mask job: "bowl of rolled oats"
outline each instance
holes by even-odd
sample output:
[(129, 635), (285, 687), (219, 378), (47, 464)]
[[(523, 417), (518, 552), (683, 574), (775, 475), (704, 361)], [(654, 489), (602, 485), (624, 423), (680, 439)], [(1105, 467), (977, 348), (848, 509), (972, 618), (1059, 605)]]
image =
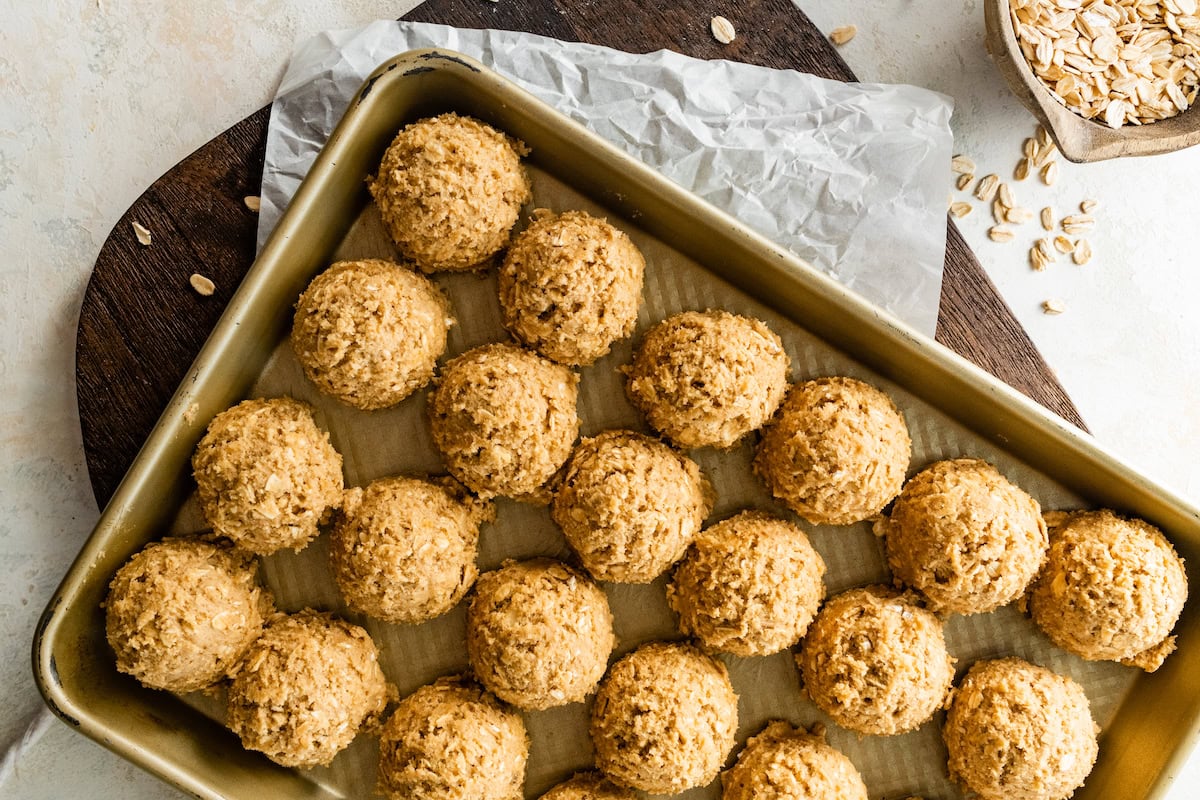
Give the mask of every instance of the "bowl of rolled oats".
[(1064, 157), (1075, 162), (1090, 162), (1125, 156), (1165, 153), (1200, 143), (1200, 113), (1192, 109), (1200, 94), (1200, 0), (986, 0), (987, 48), (1016, 95), (1051, 133)]

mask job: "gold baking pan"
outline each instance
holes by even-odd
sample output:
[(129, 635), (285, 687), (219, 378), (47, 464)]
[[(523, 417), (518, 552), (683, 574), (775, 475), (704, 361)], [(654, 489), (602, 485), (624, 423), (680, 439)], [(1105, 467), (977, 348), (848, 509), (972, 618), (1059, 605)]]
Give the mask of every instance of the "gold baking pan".
[[(1034, 402), (859, 298), (784, 250), (703, 202), (472, 60), (447, 51), (425, 50), (403, 55), (376, 69), (354, 100), (160, 419), (41, 619), (34, 645), (34, 670), (46, 702), (66, 723), (183, 790), (203, 798), (319, 798), (372, 796), (376, 744), (364, 735), (328, 768), (293, 772), (245, 750), (221, 724), (220, 696), (177, 696), (145, 689), (115, 670), (101, 607), (111, 576), (132, 553), (168, 532), (190, 533), (203, 527), (191, 502), (190, 454), (212, 416), (246, 396), (291, 394), (311, 403), (345, 460), (348, 486), (400, 471), (440, 471), (424, 420), (423, 392), (388, 411), (360, 413), (322, 397), (305, 380), (286, 343), (294, 302), (307, 282), (334, 258), (394, 255), (363, 185), (398, 128), (420, 117), (451, 110), (482, 118), (528, 143), (536, 204), (558, 210), (577, 207), (605, 216), (628, 232), (648, 258), (645, 298), (634, 340), (651, 324), (680, 309), (719, 306), (760, 317), (780, 333), (792, 359), (793, 379), (845, 373), (876, 383), (891, 394), (907, 417), (914, 442), (913, 471), (934, 459), (964, 455), (986, 458), (1051, 509), (1101, 505), (1144, 517), (1165, 530), (1191, 569), (1200, 562), (1200, 512), (1148, 480)], [(1103, 730), (1099, 762), (1077, 798), (1159, 799), (1195, 744), (1200, 716), (1200, 638), (1195, 637), (1195, 603), (1189, 603), (1178, 626), (1179, 650), (1152, 676), (1113, 664), (1085, 662), (1056, 649), (1015, 608), (949, 621), (946, 638), (962, 672), (976, 658), (1016, 654), (1077, 678), (1084, 686)], [(947, 779), (937, 721), (905, 736), (859, 738), (829, 724), (829, 737), (861, 770), (874, 797), (957, 798)], [(423, 626), (392, 626), (356, 617), (382, 646), (384, 671), (404, 694), (436, 676), (465, 668), (462, 608)], [(739, 743), (774, 716), (805, 724), (828, 722), (800, 694), (789, 653), (758, 659), (724, 658), (741, 697)], [(590, 760), (584, 704), (525, 715), (534, 745), (525, 791), (532, 798)], [(544, 509), (501, 500), (496, 523), (482, 531), (480, 568), (492, 568), (508, 557), (570, 556)], [(346, 613), (327, 573), (323, 538), (304, 551), (264, 559), (264, 579), (287, 611), (309, 604)], [(829, 591), (888, 578), (878, 543), (866, 524), (844, 529), (805, 527), (827, 564)], [(501, 337), (493, 276), (444, 275), (437, 278), (458, 314), (447, 356)], [(582, 372), (580, 414), (585, 435), (610, 427), (645, 427), (624, 398), (617, 367), (629, 360), (631, 341)], [(659, 582), (645, 587), (605, 586), (616, 617), (620, 653), (648, 639), (676, 636)], [(748, 471), (752, 441), (730, 451), (693, 453), (719, 490), (716, 518), (749, 506), (779, 511)], [(686, 796), (716, 797), (715, 785)]]

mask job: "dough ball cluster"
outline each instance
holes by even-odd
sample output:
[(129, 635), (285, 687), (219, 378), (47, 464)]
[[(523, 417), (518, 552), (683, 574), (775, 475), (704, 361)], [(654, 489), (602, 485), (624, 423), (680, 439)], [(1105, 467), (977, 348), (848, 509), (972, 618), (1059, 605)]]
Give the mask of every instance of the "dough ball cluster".
[(841, 726), (861, 734), (892, 735), (911, 731), (929, 720), (945, 700), (954, 676), (954, 660), (947, 652), (942, 623), (934, 614), (922, 608), (911, 594), (901, 594), (883, 585), (846, 591), (830, 599), (812, 624), (797, 658), (805, 689), (815, 704)]
[(528, 152), (522, 143), (475, 119), (450, 113), (414, 122), (400, 131), (386, 150), (376, 175), (367, 183), (387, 229), (401, 253), (426, 272), (471, 270), (484, 266), (506, 246), (522, 206), (531, 199), (531, 183), (520, 158)]
[(786, 722), (778, 721), (771, 723), (761, 732), (748, 740), (733, 766), (722, 775), (723, 800), (868, 800), (868, 791), (861, 776), (849, 758), (825, 742), (822, 736), (811, 734)]
[(454, 322), (447, 299), (428, 278), (397, 264), (377, 259), (337, 262), (313, 279), (297, 303), (291, 337), (292, 347), (308, 378), (323, 392), (364, 411), (394, 406), (430, 381), (434, 373), (436, 362), (446, 349), (447, 332)]
[(1071, 679), (1016, 658), (975, 662), (955, 692), (943, 726), (950, 776), (982, 800), (1065, 800), (1083, 783), (1098, 755), (1098, 726), (1094, 723), (1084, 689)]
[(615, 642), (610, 609), (604, 592), (588, 578), (563, 564), (547, 559), (511, 563), (480, 577), (467, 614), (467, 652), (476, 677), (491, 693), (523, 710), (539, 710), (581, 701), (594, 691), (605, 671)]
[(650, 583), (681, 558), (712, 508), (712, 489), (695, 462), (658, 440), (637, 433), (616, 430), (582, 440), (572, 455), (553, 500), (552, 516), (590, 574), (598, 580), (629, 583)]
[(419, 623), (447, 613), (461, 600), (477, 578), (476, 561), (480, 524), (494, 520), (493, 504), (476, 499), (452, 479), (427, 479), (412, 477), (394, 477), (376, 480), (364, 488), (348, 489), (331, 533), (329, 550), (332, 573), (347, 604), (355, 610), (390, 623)]
[(375, 644), (364, 629), (326, 614), (307, 610), (272, 620), (247, 654), (244, 668), (236, 676), (228, 693), (227, 724), (240, 737), (244, 747), (261, 752), (280, 765), (294, 767), (326, 765), (355, 738), (360, 730), (376, 726), (393, 691), (384, 678)]
[(833, 377), (796, 384), (790, 389), (772, 421), (764, 428), (754, 463), (754, 471), (761, 476), (771, 493), (804, 519), (815, 525), (848, 525), (876, 516), (900, 493), (911, 455), (911, 442), (905, 421), (888, 395), (870, 385), (851, 378)]
[(802, 530), (794, 524), (761, 512), (744, 512), (701, 531), (676, 570), (667, 595), (669, 605), (678, 615), (681, 631), (698, 638), (705, 649), (745, 657), (771, 654), (795, 645), (805, 633), (824, 596), (824, 563)]
[(540, 209), (529, 228), (516, 236), (499, 270), (499, 295), (504, 325), (516, 338), (549, 359), (568, 365), (587, 365), (609, 352), (613, 343), (632, 334), (640, 305), (645, 259), (626, 234), (605, 221), (581, 211), (569, 211), (556, 216)]
[(533, 495), (565, 464), (580, 429), (576, 409), (578, 376), (564, 366), (556, 364), (518, 346), (507, 344), (489, 344), (470, 350), (446, 364), (434, 390), (430, 393), (428, 407), (434, 444), (441, 453), (452, 476), (485, 499), (498, 495), (516, 498)]
[(888, 562), (896, 577), (925, 596), (932, 611), (947, 613), (972, 614), (990, 611), (1020, 598), (1041, 567), (1048, 547), (1047, 531), (1038, 502), (1009, 481), (992, 466), (980, 460), (960, 459), (936, 462), (912, 478), (903, 489), (884, 528)]
[(542, 795), (538, 800), (638, 800), (634, 791), (614, 784), (598, 772), (579, 773), (552, 788)]
[(258, 562), (247, 554), (224, 545), (196, 539), (170, 538), (147, 545), (120, 568), (111, 582), (105, 605), (107, 640), (116, 654), (117, 668), (150, 688), (182, 693), (204, 689), (237, 672), (246, 651), (262, 631), (264, 620), (272, 611), (272, 597), (257, 583)]
[(458, 677), (446, 677), (420, 688), (400, 702), (383, 727), (380, 739), (380, 757), (378, 769), (378, 792), (391, 800), (521, 800), (529, 747), (528, 736), (520, 715), (474, 684)]
[(593, 707), (590, 728), (597, 766), (615, 783), (655, 794), (673, 794), (710, 783), (717, 775), (733, 747), (738, 723), (737, 699), (724, 664), (687, 644), (651, 643), (638, 648), (613, 665), (601, 685)]
[(342, 459), (330, 443), (328, 434), (318, 428), (307, 405), (292, 398), (247, 400), (215, 416), (193, 454), (192, 462), (201, 511), (215, 533), (256, 554), (267, 555), (284, 548), (303, 549), (319, 532), (318, 526), (340, 501), (343, 488)]
[(761, 321), (719, 310), (677, 313), (648, 330), (627, 371), (627, 392), (632, 403), (644, 413), (650, 425), (682, 448), (714, 447), (729, 448), (745, 435), (761, 427), (776, 410), (786, 393), (789, 359), (778, 336)]
[(1051, 530), (1048, 558), (1029, 594), (1029, 609), (1035, 622), (1057, 646), (1088, 660), (1116, 660), (1153, 672), (1173, 650), (1175, 638), (1169, 634), (1180, 615), (1187, 596), (1187, 579), (1182, 560), (1160, 530), (1141, 520), (1120, 517), (1108, 510), (1067, 514)]

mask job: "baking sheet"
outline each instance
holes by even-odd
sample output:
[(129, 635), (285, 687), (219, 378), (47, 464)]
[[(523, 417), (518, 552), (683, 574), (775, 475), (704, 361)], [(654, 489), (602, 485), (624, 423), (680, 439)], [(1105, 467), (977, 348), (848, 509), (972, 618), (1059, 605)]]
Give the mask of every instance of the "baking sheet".
[[(630, 234), (647, 259), (644, 300), (634, 338), (618, 343), (611, 354), (581, 372), (579, 410), (583, 436), (614, 427), (648, 430), (625, 398), (618, 367), (629, 361), (633, 345), (650, 325), (679, 310), (718, 307), (764, 319), (782, 338), (792, 361), (793, 380), (842, 373), (872, 382), (891, 394), (909, 423), (914, 453), (910, 474), (931, 460), (966, 455), (987, 459), (1049, 509), (1083, 506), (1080, 498), (827, 345), (623, 219), (619, 219), (540, 169), (533, 168), (535, 205), (556, 210), (581, 209), (606, 217)], [(783, 717), (800, 724), (826, 723), (830, 743), (847, 753), (862, 773), (873, 798), (897, 798), (918, 793), (928, 800), (961, 796), (946, 777), (939, 717), (914, 732), (892, 738), (861, 737), (838, 727), (801, 696), (791, 652), (748, 659), (723, 656), (740, 699), (739, 746), (768, 720)], [(371, 413), (353, 410), (319, 394), (307, 380), (285, 341), (277, 348), (250, 396), (289, 394), (312, 403), (344, 459), (348, 487), (399, 472), (444, 471), (429, 436), (423, 390), (393, 409)], [(465, 669), (465, 603), (438, 620), (418, 626), (387, 625), (345, 611), (328, 572), (325, 535), (299, 554), (279, 554), (263, 560), (266, 579), (285, 610), (311, 605), (334, 610), (365, 626), (382, 647), (384, 671), (404, 695), (440, 675)], [(1075, 678), (1085, 686), (1096, 720), (1104, 727), (1136, 674), (1132, 668), (1083, 661), (1053, 646), (1012, 607), (985, 615), (951, 618), (946, 637), (960, 674), (977, 658), (1015, 654)], [(586, 704), (524, 714), (533, 741), (525, 794), (532, 799), (572, 772), (591, 765)], [(481, 530), (480, 570), (496, 568), (505, 559), (545, 555), (567, 559), (571, 552), (545, 509), (500, 499), (496, 521)], [(829, 592), (889, 579), (881, 545), (865, 523), (844, 528), (812, 526), (800, 521), (828, 566), (826, 581)], [(494, 272), (487, 275), (439, 275), (435, 279), (451, 299), (459, 322), (450, 332), (448, 358), (481, 343), (508, 338), (501, 327)], [(614, 613), (618, 645), (614, 658), (647, 640), (679, 638), (660, 580), (648, 586), (604, 584)], [(749, 469), (753, 437), (731, 451), (692, 451), (719, 494), (710, 523), (746, 508), (760, 508), (797, 520), (771, 499)], [(312, 770), (309, 777), (337, 794), (357, 798), (372, 797), (377, 749), (374, 738), (362, 736), (328, 768)], [(363, 212), (338, 251), (338, 257), (392, 257), (395, 252), (372, 205)], [(191, 532), (204, 526), (190, 502), (174, 525), (177, 533)], [(220, 702), (195, 694), (186, 700), (219, 719)], [(719, 781), (681, 796), (688, 798), (719, 798)]]
[(364, 78), (382, 61), (408, 49), (443, 46), (474, 57), (680, 185), (790, 250), (932, 338), (935, 331), (945, 250), (947, 167), (951, 156), (950, 97), (908, 85), (844, 83), (789, 70), (778, 70), (724, 60), (704, 61), (669, 51), (638, 54), (511, 31), (467, 30), (422, 23), (379, 21), (358, 30), (325, 32), (298, 44), (273, 104), (265, 158), (258, 240), (262, 245)]

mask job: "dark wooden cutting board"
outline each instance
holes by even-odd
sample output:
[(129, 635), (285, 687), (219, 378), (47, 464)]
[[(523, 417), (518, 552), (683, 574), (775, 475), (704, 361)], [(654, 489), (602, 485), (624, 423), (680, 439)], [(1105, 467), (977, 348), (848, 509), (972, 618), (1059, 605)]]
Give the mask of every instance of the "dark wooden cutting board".
[[(257, 220), (242, 199), (259, 191), (269, 114), (265, 107), (212, 140), (156, 181), (120, 219), (101, 250), (82, 305), (78, 330), (76, 366), (80, 418), (89, 472), (98, 504), (105, 505), (253, 260)], [(853, 81), (853, 74), (818, 29), (787, 0), (744, 0), (738, 3), (613, 0), (543, 0), (487, 2), (480, 0), (428, 0), (405, 18), (463, 27), (519, 30), (639, 52), (668, 48), (696, 57), (733, 59), (776, 68), (791, 68), (829, 78)], [(1076, 425), (1084, 427), (1076, 409), (997, 292), (953, 224), (948, 224), (947, 249), (937, 339)], [(709, 34), (709, 19), (717, 13), (731, 18), (739, 34), (731, 45), (720, 45)], [(190, 289), (187, 280), (194, 271), (212, 277), (218, 289), (212, 297), (201, 297)], [(139, 245), (131, 225), (135, 220), (154, 232), (151, 246)]]

